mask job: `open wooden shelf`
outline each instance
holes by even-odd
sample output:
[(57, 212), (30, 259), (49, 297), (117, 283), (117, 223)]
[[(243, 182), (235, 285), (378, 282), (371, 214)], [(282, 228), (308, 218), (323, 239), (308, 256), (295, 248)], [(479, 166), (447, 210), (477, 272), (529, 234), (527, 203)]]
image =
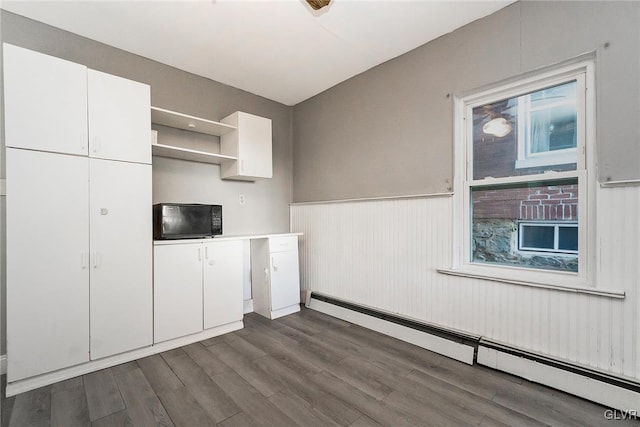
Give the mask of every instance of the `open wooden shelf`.
[(235, 157), (189, 149), (178, 147), (159, 144), (152, 144), (152, 154), (155, 156), (180, 159), (185, 160), (198, 162), (202, 163), (219, 164), (226, 160), (237, 160), (237, 158)]
[(155, 124), (166, 126), (209, 135), (220, 136), (237, 129), (236, 127), (222, 123), (177, 112), (156, 107), (151, 107), (151, 122)]

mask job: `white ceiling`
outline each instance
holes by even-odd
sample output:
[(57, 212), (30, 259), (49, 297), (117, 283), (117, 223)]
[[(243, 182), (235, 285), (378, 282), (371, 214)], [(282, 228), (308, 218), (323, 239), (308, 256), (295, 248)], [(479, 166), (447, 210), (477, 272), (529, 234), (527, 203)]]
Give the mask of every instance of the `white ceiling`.
[(1, 1), (1, 8), (181, 69), (209, 78), (288, 105), (294, 105), (362, 72), (475, 20), (501, 9), (513, 1), (456, 1), (332, 0), (331, 5), (315, 13), (303, 0), (265, 0), (257, 1), (224, 0), (202, 1)]

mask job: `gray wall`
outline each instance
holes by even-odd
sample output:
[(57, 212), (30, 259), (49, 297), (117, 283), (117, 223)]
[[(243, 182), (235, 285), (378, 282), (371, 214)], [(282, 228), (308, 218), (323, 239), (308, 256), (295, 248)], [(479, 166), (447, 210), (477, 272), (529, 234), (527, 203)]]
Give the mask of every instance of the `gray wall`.
[[(149, 84), (151, 88), (152, 105), (210, 119), (217, 120), (235, 111), (243, 111), (272, 119), (273, 131), (273, 178), (252, 183), (220, 180), (219, 166), (153, 157), (153, 202), (182, 202), (215, 203), (223, 205), (224, 233), (230, 235), (289, 231), (289, 204), (291, 200), (292, 164), (292, 143), (291, 130), (292, 108), (278, 103), (126, 52), (25, 18), (2, 10), (0, 17), (2, 41), (86, 65), (90, 68)], [(187, 132), (165, 129), (159, 139), (189, 143), (195, 136)], [(4, 259), (0, 259), (1, 272), (2, 324), (5, 324), (5, 282)], [(5, 354), (4, 325), (0, 342), (0, 353)], [(213, 137), (206, 141), (215, 146), (219, 143), (218, 138)], [(247, 197), (244, 205), (239, 204), (239, 193)], [(4, 230), (4, 216), (1, 211), (0, 230)], [(5, 248), (4, 233), (1, 234), (0, 248)], [(4, 161), (0, 166), (0, 177), (4, 178)], [(0, 199), (0, 210), (4, 209), (4, 200)], [(4, 134), (0, 148), (4, 151)]]
[(451, 94), (458, 94), (590, 52), (596, 52), (597, 130), (599, 181), (640, 179), (640, 2), (525, 2), (516, 3), (338, 85), (294, 107), (294, 183), (293, 196), (294, 202), (445, 192), (450, 191), (453, 177), (453, 103)]

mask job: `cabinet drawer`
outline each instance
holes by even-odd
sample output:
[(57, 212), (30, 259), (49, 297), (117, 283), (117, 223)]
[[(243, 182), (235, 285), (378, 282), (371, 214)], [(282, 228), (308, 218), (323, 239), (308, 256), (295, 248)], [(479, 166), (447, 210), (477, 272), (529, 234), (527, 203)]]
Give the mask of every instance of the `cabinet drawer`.
[(269, 252), (271, 253), (289, 251), (293, 251), (298, 249), (298, 240), (297, 236), (286, 236), (282, 237), (269, 237)]

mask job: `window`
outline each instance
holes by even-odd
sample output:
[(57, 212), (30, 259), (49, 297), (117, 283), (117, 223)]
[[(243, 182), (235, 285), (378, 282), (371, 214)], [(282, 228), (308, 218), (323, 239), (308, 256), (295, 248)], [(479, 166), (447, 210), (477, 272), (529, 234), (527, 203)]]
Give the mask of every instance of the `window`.
[(593, 78), (591, 61), (585, 61), (546, 72), (458, 99), (457, 104), (456, 198), (457, 232), (464, 243), (454, 255), (454, 268), (470, 269), (474, 273), (496, 276), (516, 276), (521, 281), (544, 275), (557, 278), (569, 273), (581, 283), (588, 277), (587, 253), (592, 245), (586, 231), (590, 215), (586, 200), (593, 202), (593, 186), (588, 185), (593, 169), (586, 166), (592, 161), (593, 96), (587, 89)]
[(519, 225), (519, 250), (526, 251), (537, 251), (572, 254), (578, 252), (578, 232), (577, 223), (565, 222), (521, 222)]

